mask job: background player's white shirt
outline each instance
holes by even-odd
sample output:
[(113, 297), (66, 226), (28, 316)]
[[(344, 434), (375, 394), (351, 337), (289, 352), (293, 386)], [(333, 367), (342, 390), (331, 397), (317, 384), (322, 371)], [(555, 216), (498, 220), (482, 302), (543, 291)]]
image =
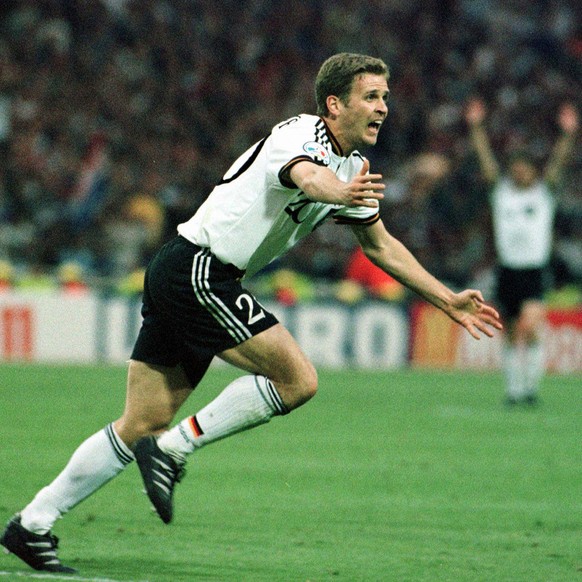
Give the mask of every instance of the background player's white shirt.
[(547, 185), (540, 181), (527, 189), (518, 189), (507, 179), (501, 179), (493, 191), (491, 199), (496, 250), (501, 265), (511, 268), (537, 268), (546, 266), (550, 259), (552, 244), (552, 234), (556, 203)]
[(346, 157), (342, 155), (339, 145), (321, 118), (304, 114), (285, 121), (274, 127), (270, 135), (250, 148), (238, 158), (192, 218), (178, 226), (178, 233), (199, 246), (208, 247), (222, 262), (233, 264), (251, 276), (293, 246), (329, 216), (342, 223), (370, 223), (378, 218), (378, 209), (363, 207), (352, 208), (312, 201), (293, 184), (284, 180), (289, 168), (300, 160), (309, 160), (328, 167), (343, 181), (350, 181), (361, 169), (364, 160), (357, 151)]

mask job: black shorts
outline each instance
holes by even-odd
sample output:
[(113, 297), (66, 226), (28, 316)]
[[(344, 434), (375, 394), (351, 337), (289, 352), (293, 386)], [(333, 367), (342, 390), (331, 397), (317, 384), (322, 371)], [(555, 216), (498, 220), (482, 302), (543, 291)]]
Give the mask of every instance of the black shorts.
[(193, 387), (199, 382), (216, 354), (233, 347), (276, 324), (278, 320), (260, 304), (253, 295), (242, 287), (240, 280), (244, 273), (232, 265), (225, 265), (207, 249), (196, 246), (181, 236), (177, 236), (161, 248), (148, 266), (145, 276), (142, 311), (143, 323), (130, 358), (152, 364), (173, 367), (181, 363)]
[(498, 308), (505, 317), (514, 318), (518, 316), (521, 310), (523, 303), (528, 300), (541, 300), (548, 287), (548, 275), (545, 269), (541, 268), (521, 269), (515, 269), (499, 266), (497, 272), (497, 291), (496, 295)]

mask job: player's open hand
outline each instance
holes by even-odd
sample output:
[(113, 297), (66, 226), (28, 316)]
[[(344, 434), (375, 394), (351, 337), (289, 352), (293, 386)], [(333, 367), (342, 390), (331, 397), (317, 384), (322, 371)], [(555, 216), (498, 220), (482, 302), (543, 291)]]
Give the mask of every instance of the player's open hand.
[(494, 334), (493, 329), (503, 329), (498, 312), (492, 307), (486, 304), (480, 291), (469, 289), (454, 295), (449, 307), (445, 311), (451, 318), (467, 329), (468, 332), (476, 339), (480, 339), (480, 333), (492, 338)]
[(369, 161), (366, 159), (360, 171), (346, 186), (342, 204), (349, 207), (361, 206), (368, 207), (378, 207), (378, 201), (384, 198), (383, 190), (385, 189), (385, 185), (381, 182), (382, 178), (382, 174), (368, 174), (370, 166)]
[(579, 123), (578, 113), (575, 107), (571, 104), (566, 103), (560, 109), (558, 117), (558, 121), (561, 128), (566, 134), (571, 134), (575, 133), (578, 129)]
[(484, 120), (486, 115), (486, 110), (484, 102), (480, 99), (476, 98), (472, 98), (467, 104), (465, 111), (465, 118), (467, 123), (472, 126), (481, 124)]

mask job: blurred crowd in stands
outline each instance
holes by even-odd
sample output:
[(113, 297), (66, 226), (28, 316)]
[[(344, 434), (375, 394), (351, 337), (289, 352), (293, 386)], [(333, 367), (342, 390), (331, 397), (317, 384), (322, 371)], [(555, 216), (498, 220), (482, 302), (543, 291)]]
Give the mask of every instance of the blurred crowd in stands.
[[(580, 103), (582, 72), (582, 18), (577, 0), (295, 0), (286, 3), (262, 0), (6, 0), (0, 4), (0, 278), (39, 281), (59, 275), (63, 280), (124, 281), (130, 289), (153, 253), (198, 207), (234, 159), (281, 120), (301, 112), (314, 113), (313, 80), (322, 61), (336, 51), (363, 52), (384, 58), (391, 70), (389, 116), (376, 147), (367, 153), (374, 171), (384, 173), (388, 188), (381, 212), (388, 229), (401, 239), (429, 270), (455, 287), (477, 282), (485, 286), (493, 261), (486, 194), (469, 142), (463, 112), (467, 99), (480, 95), (489, 109), (488, 130), (500, 159), (516, 147), (525, 148), (543, 164), (557, 136), (556, 113), (562, 102)], [(274, 267), (299, 279), (338, 281), (344, 279), (356, 243), (350, 231), (329, 222)], [(582, 153), (578, 144), (562, 185), (556, 233), (555, 271), (558, 285), (582, 282)]]

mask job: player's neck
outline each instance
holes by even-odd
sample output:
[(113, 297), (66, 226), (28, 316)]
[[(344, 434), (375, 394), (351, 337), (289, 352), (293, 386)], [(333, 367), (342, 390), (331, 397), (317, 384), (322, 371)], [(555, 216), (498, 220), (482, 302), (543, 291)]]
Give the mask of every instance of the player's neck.
[(331, 117), (321, 117), (326, 125), (327, 132), (335, 154), (342, 156), (349, 156), (355, 148), (350, 145), (343, 137), (341, 128), (335, 119)]

